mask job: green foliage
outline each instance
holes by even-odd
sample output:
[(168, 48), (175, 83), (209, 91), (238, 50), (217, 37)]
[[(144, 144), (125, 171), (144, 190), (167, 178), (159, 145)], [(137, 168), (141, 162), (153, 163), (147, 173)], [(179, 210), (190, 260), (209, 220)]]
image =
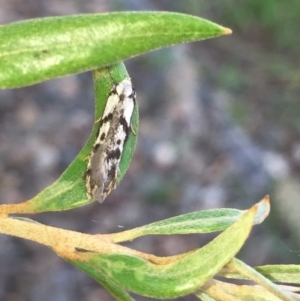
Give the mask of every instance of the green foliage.
[(197, 41), (218, 36), (231, 32), (224, 28), (206, 20), (182, 14), (159, 12), (146, 12), (136, 13), (132, 12), (122, 13), (101, 14), (43, 18), (14, 23), (0, 27), (0, 67), (0, 88), (7, 88), (19, 87), (43, 81), (48, 79), (98, 68), (104, 67), (145, 52), (179, 43)]
[[(210, 38), (231, 32), (229, 30), (206, 20), (182, 14), (142, 12), (143, 13), (125, 12), (108, 14), (84, 15), (36, 19), (4, 25), (0, 29), (0, 38), (1, 42), (0, 51), (0, 87), (17, 87), (68, 74), (94, 69), (93, 74), (95, 93), (95, 120), (99, 119), (103, 113), (107, 97), (115, 82), (119, 82), (128, 76), (126, 69), (119, 61), (145, 52), (179, 43)], [(47, 211), (66, 210), (86, 204), (90, 202), (85, 193), (84, 180), (88, 155), (91, 149), (99, 125), (95, 123), (91, 136), (86, 145), (67, 169), (55, 183), (27, 202), (19, 205), (17, 212), (32, 213)], [(122, 179), (130, 163), (136, 143), (137, 136), (131, 133), (122, 156), (118, 181)], [(132, 126), (136, 134), (138, 129), (138, 112), (136, 106), (132, 120)], [(5, 209), (10, 210), (10, 206)]]
[[(47, 246), (63, 258), (81, 269), (101, 283), (117, 300), (133, 301), (127, 290), (146, 296), (160, 299), (177, 297), (192, 293), (206, 300), (227, 300), (222, 293), (226, 283), (222, 282), (211, 282), (214, 276), (218, 276), (250, 279), (260, 284), (270, 295), (257, 293), (261, 300), (292, 300), (290, 296), (271, 282), (272, 279), (294, 283), (290, 276), (299, 274), (299, 267), (264, 268), (252, 269), (234, 258), (248, 237), (253, 225), (262, 222), (269, 213), (269, 201), (267, 197), (248, 210), (221, 209), (190, 213), (127, 231), (108, 235), (90, 235), (43, 225), (28, 219), (7, 217), (10, 214), (31, 213), (66, 210), (87, 204), (91, 201), (86, 195), (84, 179), (88, 156), (91, 150), (99, 125), (96, 121), (88, 142), (72, 163), (56, 182), (29, 201), (15, 205), (0, 205), (0, 229), (1, 233), (32, 240)], [(0, 87), (7, 88), (18, 87), (69, 74), (92, 70), (95, 90), (95, 120), (99, 120), (103, 113), (109, 93), (116, 82), (128, 77), (126, 69), (120, 61), (145, 52), (179, 43), (200, 40), (230, 33), (230, 30), (205, 20), (187, 15), (172, 13), (144, 12), (142, 13), (117, 13), (38, 19), (15, 23), (0, 27)], [(190, 252), (169, 257), (159, 257), (124, 247), (118, 243), (130, 240), (146, 235), (165, 235), (212, 232), (225, 230), (206, 246)], [(125, 145), (121, 160), (118, 176), (118, 182), (122, 179), (130, 163), (136, 142), (137, 136), (132, 132)], [(132, 119), (132, 126), (135, 133), (138, 129), (138, 110), (136, 106)], [(242, 300), (247, 300), (248, 292), (240, 288), (235, 294)], [(214, 291), (210, 290), (214, 283)], [(228, 289), (234, 291), (234, 286)]]
[[(173, 298), (188, 294), (193, 292), (216, 274), (238, 251), (244, 243), (252, 227), (253, 219), (253, 212), (250, 211), (246, 214), (230, 227), (226, 230), (210, 243), (200, 249), (188, 253), (179, 260), (163, 265), (158, 265), (137, 257), (133, 256), (114, 254), (96, 255), (92, 254), (89, 261), (91, 265), (112, 279), (121, 286), (135, 293), (154, 298)], [(172, 234), (176, 233), (175, 229)]]

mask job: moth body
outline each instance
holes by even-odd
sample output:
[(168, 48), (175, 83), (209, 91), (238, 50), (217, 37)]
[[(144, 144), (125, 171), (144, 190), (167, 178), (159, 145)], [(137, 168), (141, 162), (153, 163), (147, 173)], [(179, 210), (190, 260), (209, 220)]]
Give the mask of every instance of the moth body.
[(102, 116), (99, 122), (99, 128), (94, 145), (88, 159), (87, 170), (85, 174), (86, 188), (88, 197), (95, 201), (103, 202), (112, 189), (116, 187), (120, 161), (123, 153), (124, 145), (131, 129), (131, 119), (135, 104), (135, 92), (130, 79), (125, 79), (114, 86), (110, 93)]

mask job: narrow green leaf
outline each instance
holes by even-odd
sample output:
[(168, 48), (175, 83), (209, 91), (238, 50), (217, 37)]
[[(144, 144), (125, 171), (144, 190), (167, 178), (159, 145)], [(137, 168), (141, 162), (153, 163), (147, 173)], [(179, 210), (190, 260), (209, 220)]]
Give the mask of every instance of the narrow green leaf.
[[(116, 243), (135, 239), (142, 236), (149, 235), (167, 235), (180, 234), (203, 233), (209, 233), (224, 230), (238, 220), (245, 212), (245, 210), (230, 209), (226, 209), (216, 209), (194, 212), (174, 217), (129, 230), (113, 234), (113, 241)], [(270, 210), (269, 199), (267, 195), (262, 201), (257, 204), (257, 211), (255, 217), (254, 224), (260, 224), (268, 215)]]
[(272, 281), (285, 283), (289, 283), (300, 284), (300, 265), (268, 265), (264, 266), (260, 266), (255, 268), (256, 272), (257, 271)]
[(0, 88), (11, 88), (24, 86), (66, 75), (104, 67), (146, 52), (180, 43), (202, 40), (230, 33), (230, 30), (203, 19), (183, 14), (168, 12), (123, 12), (119, 13), (80, 15), (34, 19), (0, 26)]
[(209, 300), (228, 301), (247, 301), (251, 300), (268, 301), (280, 301), (283, 300), (275, 296), (269, 292), (264, 288), (260, 286), (246, 285), (239, 285), (213, 280), (203, 286), (196, 294), (199, 298), (203, 298), (203, 301)]
[(279, 298), (283, 301), (292, 301), (294, 300), (288, 293), (284, 291), (278, 286), (258, 272), (253, 268), (249, 266), (243, 262), (235, 258), (233, 258), (228, 265), (230, 269), (235, 270), (239, 273), (263, 287), (275, 296)]
[(154, 298), (173, 298), (188, 294), (194, 291), (206, 281), (214, 276), (239, 250), (248, 236), (252, 226), (255, 212), (252, 209), (245, 214), (235, 223), (211, 242), (202, 248), (193, 252), (188, 253), (177, 261), (164, 265), (156, 265), (141, 258), (132, 256), (119, 254), (91, 255), (89, 263), (96, 270), (104, 274), (122, 287), (138, 294)]
[(141, 227), (134, 229), (135, 230), (139, 230), (141, 232), (140, 236), (145, 235), (166, 235), (179, 234), (202, 233), (209, 233), (223, 230), (231, 225), (241, 217), (244, 211), (235, 209), (228, 209), (215, 209), (199, 211), (177, 216), (164, 220), (160, 221)]
[[(264, 266), (261, 266), (255, 267), (255, 270), (270, 280), (274, 282), (300, 284), (300, 265), (268, 265)], [(219, 272), (219, 276), (235, 279), (250, 279), (235, 271), (229, 271), (228, 269), (224, 269)]]
[[(29, 201), (14, 206), (19, 210), (13, 213), (33, 213), (49, 211), (54, 211), (67, 210), (75, 207), (82, 206), (92, 201), (87, 198), (85, 184), (84, 176), (87, 166), (87, 159), (95, 139), (96, 133), (99, 127), (99, 123), (95, 123), (90, 138), (85, 146), (60, 177), (60, 178)], [(118, 64), (99, 70), (93, 72), (95, 91), (95, 103), (96, 107), (95, 119), (98, 119), (103, 113), (108, 95), (115, 83), (117, 83), (129, 77), (123, 62)], [(137, 136), (130, 132), (129, 137), (125, 144), (120, 164), (120, 171), (118, 175), (118, 182), (122, 179), (130, 163), (136, 143)], [(132, 125), (136, 133), (138, 129), (138, 110), (136, 104), (132, 119)]]

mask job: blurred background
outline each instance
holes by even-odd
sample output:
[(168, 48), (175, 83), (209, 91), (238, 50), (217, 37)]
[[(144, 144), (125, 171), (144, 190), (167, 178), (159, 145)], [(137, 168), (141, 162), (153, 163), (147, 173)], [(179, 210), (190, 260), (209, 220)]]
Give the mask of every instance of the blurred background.
[[(156, 51), (125, 62), (137, 91), (140, 114), (140, 124), (138, 144), (130, 167), (124, 179), (101, 206), (97, 203), (65, 212), (42, 214), (30, 217), (45, 224), (88, 233), (111, 233), (192, 211), (221, 207), (248, 208), (268, 193), (271, 197), (272, 213), (264, 224), (255, 227), (249, 240), (238, 256), (252, 266), (276, 263), (300, 263), (300, 104), (300, 65), (299, 54), (300, 2), (296, 0), (244, 0), (210, 0), (129, 0), (125, 1), (109, 0), (47, 0), (0, 0), (0, 24), (33, 18), (84, 13), (93, 13), (123, 10), (156, 10), (177, 11), (207, 18), (233, 30), (233, 35), (196, 43), (177, 46)], [(90, 72), (46, 82), (25, 88), (0, 91), (0, 203), (17, 203), (32, 197), (59, 177), (87, 141), (93, 122), (93, 87)], [(52, 251), (31, 241), (0, 235), (0, 300), (11, 301), (78, 301), (112, 301), (112, 297), (91, 278), (56, 256)], [(162, 256), (172, 255), (202, 246), (214, 236), (208, 235), (167, 236), (146, 237), (127, 244), (132, 248)], [(192, 295), (177, 300), (197, 300)], [(135, 296), (137, 301), (149, 299)]]

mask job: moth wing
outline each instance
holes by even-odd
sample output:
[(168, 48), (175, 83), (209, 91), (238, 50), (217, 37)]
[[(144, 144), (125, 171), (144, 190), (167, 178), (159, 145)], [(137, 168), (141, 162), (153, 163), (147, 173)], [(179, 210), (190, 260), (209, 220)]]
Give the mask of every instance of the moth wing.
[(101, 204), (104, 200), (104, 195), (103, 193), (107, 175), (106, 168), (105, 160), (104, 159), (101, 150), (97, 151), (97, 153), (96, 151), (91, 159), (91, 164), (93, 167), (91, 170), (91, 177), (94, 179), (96, 188), (94, 193), (93, 196), (93, 201), (99, 201)]

